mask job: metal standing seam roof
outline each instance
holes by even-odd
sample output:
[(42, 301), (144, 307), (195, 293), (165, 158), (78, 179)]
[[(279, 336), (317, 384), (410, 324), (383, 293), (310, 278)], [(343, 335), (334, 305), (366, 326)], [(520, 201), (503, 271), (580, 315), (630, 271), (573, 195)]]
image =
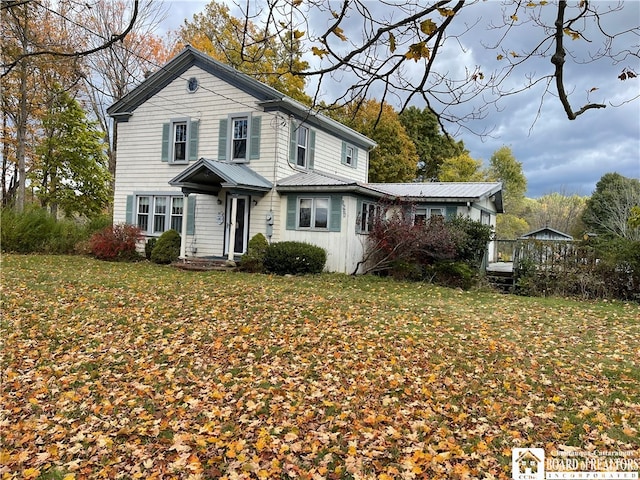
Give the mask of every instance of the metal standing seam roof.
[(204, 168), (224, 181), (220, 183), (226, 187), (250, 187), (268, 190), (272, 188), (273, 184), (244, 164), (238, 163), (226, 162), (202, 158), (186, 169), (177, 176), (170, 180), (169, 184), (177, 186), (187, 182)]
[(502, 186), (500, 182), (430, 182), (426, 183), (374, 183), (366, 184), (367, 187), (396, 197), (431, 198), (454, 199), (481, 199), (492, 195), (500, 191)]
[(359, 184), (354, 180), (338, 176), (331, 175), (314, 171), (310, 171), (308, 172), (300, 172), (286, 178), (278, 181), (278, 187), (305, 187), (328, 186), (355, 186)]

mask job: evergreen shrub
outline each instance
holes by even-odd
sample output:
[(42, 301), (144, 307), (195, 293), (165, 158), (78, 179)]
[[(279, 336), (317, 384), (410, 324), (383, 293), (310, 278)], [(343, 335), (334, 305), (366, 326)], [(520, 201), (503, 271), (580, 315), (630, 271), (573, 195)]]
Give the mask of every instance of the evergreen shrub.
[(263, 233), (258, 233), (251, 238), (248, 244), (247, 252), (241, 257), (240, 264), (240, 269), (247, 272), (260, 273), (264, 271), (264, 260), (269, 244)]
[(151, 261), (160, 264), (169, 264), (179, 259), (181, 239), (180, 235), (175, 229), (171, 229), (164, 232), (158, 239), (151, 253)]
[(266, 251), (264, 259), (264, 267), (267, 272), (283, 275), (288, 274), (294, 275), (301, 274), (312, 274), (322, 272), (326, 263), (327, 256), (325, 250), (320, 247), (303, 242), (287, 241), (271, 244)]

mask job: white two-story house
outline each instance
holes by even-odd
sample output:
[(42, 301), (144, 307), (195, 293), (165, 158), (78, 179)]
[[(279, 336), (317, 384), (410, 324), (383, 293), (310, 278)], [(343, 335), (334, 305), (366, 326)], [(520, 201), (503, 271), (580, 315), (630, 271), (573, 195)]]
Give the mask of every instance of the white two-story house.
[(368, 184), (369, 153), (376, 145), (373, 140), (316, 112), (273, 89), (189, 46), (107, 110), (117, 124), (117, 162), (114, 199), (114, 223), (131, 223), (139, 226), (148, 239), (172, 228), (181, 232), (181, 257), (220, 257), (232, 259), (245, 252), (250, 238), (261, 232), (271, 242), (290, 240), (310, 242), (327, 250), (327, 271), (352, 273), (361, 259), (374, 206), (382, 198), (400, 198), (413, 202), (416, 216), (464, 214), (495, 226), (495, 215), (502, 211), (501, 183), (440, 183)]

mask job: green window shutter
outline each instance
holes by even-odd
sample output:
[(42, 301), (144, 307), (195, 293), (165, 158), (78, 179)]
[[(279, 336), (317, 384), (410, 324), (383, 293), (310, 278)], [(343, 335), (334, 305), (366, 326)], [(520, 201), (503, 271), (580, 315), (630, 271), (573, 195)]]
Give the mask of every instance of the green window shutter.
[(260, 146), (261, 124), (261, 117), (252, 117), (251, 122), (250, 155), (251, 160), (260, 158)]
[(341, 156), (341, 162), (342, 164), (346, 164), (346, 154), (347, 146), (346, 142), (342, 141)]
[(218, 160), (226, 160), (227, 152), (227, 143), (228, 123), (228, 119), (221, 119), (219, 123), (219, 128), (218, 151)]
[(169, 145), (170, 127), (171, 127), (170, 123), (164, 123), (162, 127), (162, 138), (161, 161), (164, 162), (169, 162)]
[(196, 200), (195, 196), (191, 195), (188, 199), (187, 214), (186, 223), (187, 221), (187, 235), (195, 235), (195, 220)]
[(296, 219), (297, 201), (297, 197), (294, 195), (287, 195), (287, 204), (286, 227), (287, 230), (296, 230)]
[(198, 156), (199, 124), (199, 120), (190, 122), (189, 143), (189, 156), (188, 160), (193, 161), (197, 160)]
[(296, 122), (292, 121), (290, 129), (290, 143), (289, 160), (292, 164), (296, 165), (297, 141), (297, 126)]
[(446, 219), (449, 220), (454, 219), (457, 214), (457, 207), (455, 206), (447, 206), (446, 209)]
[(127, 195), (126, 200), (126, 207), (125, 222), (128, 224), (133, 224), (133, 214), (134, 196), (132, 195)]
[(337, 195), (332, 195), (330, 201), (330, 212), (329, 231), (339, 232), (341, 230), (342, 212), (342, 197)]
[(309, 146), (307, 154), (308, 155), (307, 162), (307, 169), (314, 169), (315, 146), (315, 140), (316, 134), (315, 130), (309, 129)]

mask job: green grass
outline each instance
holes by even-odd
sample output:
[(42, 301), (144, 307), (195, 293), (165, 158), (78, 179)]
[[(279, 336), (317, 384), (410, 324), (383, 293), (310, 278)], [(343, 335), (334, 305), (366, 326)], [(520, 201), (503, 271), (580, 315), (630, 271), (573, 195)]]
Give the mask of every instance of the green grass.
[(484, 292), (471, 292), (376, 278), (324, 274), (293, 278), (241, 273), (187, 272), (148, 263), (107, 263), (81, 257), (4, 255), (2, 259), (2, 415), (0, 471), (6, 478), (58, 478), (50, 472), (64, 472), (72, 478), (182, 478), (198, 473), (203, 478), (238, 477), (243, 478), (383, 478), (510, 478), (510, 452), (513, 447), (536, 446), (552, 451), (564, 445), (607, 451), (640, 451), (640, 368), (640, 305), (628, 303), (527, 298)]

